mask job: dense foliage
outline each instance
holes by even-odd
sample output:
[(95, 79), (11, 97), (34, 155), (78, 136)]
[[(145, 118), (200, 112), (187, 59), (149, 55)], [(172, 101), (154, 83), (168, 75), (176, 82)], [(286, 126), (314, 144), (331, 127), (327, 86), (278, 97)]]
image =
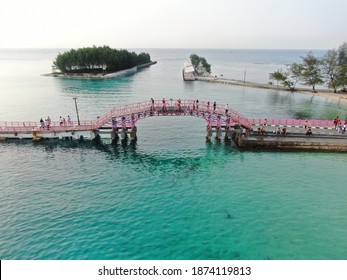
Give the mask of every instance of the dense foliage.
[(279, 70), (269, 74), (269, 79), (280, 83), (284, 86), (294, 90), (297, 83), (300, 82), (305, 85), (310, 85), (314, 92), (316, 85), (325, 85), (329, 88), (333, 88), (335, 93), (339, 89), (346, 92), (347, 80), (347, 43), (343, 43), (337, 50), (330, 50), (322, 57), (316, 57), (310, 51), (306, 56), (302, 57), (302, 63), (294, 63), (288, 66), (286, 71)]
[(206, 59), (203, 57), (199, 57), (198, 55), (194, 54), (193, 53), (190, 57), (191, 62), (195, 69), (197, 69), (201, 66), (200, 65), (210, 74), (211, 72), (211, 65), (207, 63)]
[(99, 73), (104, 71), (113, 72), (131, 68), (138, 65), (151, 62), (150, 55), (147, 53), (142, 53), (138, 54), (124, 50), (111, 49), (109, 46), (98, 47), (94, 46), (89, 48), (71, 49), (71, 50), (58, 55), (53, 63), (53, 69), (58, 69), (64, 73)]

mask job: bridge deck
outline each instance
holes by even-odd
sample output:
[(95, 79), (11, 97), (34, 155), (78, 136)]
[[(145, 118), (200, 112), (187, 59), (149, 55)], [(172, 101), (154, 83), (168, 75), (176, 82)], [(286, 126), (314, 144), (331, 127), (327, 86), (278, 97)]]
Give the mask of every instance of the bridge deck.
[(9, 135), (15, 135), (19, 133), (36, 135), (44, 132), (47, 138), (51, 134), (71, 132), (95, 131), (104, 128), (124, 129), (129, 130), (135, 127), (138, 121), (144, 118), (158, 116), (193, 116), (203, 118), (209, 127), (222, 128), (231, 127), (239, 125), (250, 130), (256, 130), (261, 126), (266, 125), (266, 129), (270, 129), (271, 126), (276, 127), (281, 127), (296, 128), (302, 131), (308, 127), (321, 131), (322, 134), (327, 134), (328, 130), (333, 128), (333, 120), (309, 120), (287, 119), (275, 119), (247, 118), (243, 116), (236, 111), (218, 103), (215, 107), (211, 102), (192, 100), (181, 100), (175, 101), (171, 99), (168, 100), (151, 100), (115, 107), (100, 117), (93, 121), (81, 121), (80, 124), (73, 122), (62, 125), (59, 122), (53, 121), (50, 126), (41, 127), (41, 123), (28, 121), (20, 122), (0, 122), (0, 137), (6, 137)]

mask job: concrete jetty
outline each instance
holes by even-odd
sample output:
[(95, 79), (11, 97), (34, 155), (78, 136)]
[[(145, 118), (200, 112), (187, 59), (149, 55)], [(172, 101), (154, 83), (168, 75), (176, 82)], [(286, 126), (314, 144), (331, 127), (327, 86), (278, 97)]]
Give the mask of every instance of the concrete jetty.
[(304, 121), (302, 125), (271, 125), (253, 124), (252, 129), (245, 132), (245, 131), (241, 129), (235, 130), (233, 137), (234, 142), (240, 149), (247, 150), (252, 150), (303, 151), (337, 152), (347, 152), (347, 132), (342, 130), (337, 130), (333, 124), (329, 122), (327, 126), (325, 122), (321, 122), (322, 126), (307, 126), (308, 121)]

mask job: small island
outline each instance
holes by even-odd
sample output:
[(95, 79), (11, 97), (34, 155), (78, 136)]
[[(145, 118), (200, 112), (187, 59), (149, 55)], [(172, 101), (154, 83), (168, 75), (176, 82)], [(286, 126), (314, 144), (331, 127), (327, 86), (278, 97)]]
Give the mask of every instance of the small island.
[(199, 56), (195, 54), (191, 54), (189, 60), (184, 63), (184, 66), (182, 72), (184, 81), (193, 81), (198, 77), (209, 77), (211, 73), (211, 66), (206, 60), (204, 57), (199, 57)]
[(139, 54), (122, 49), (121, 50), (113, 49), (108, 46), (98, 47), (94, 46), (85, 48), (73, 49), (63, 53), (59, 53), (55, 59), (52, 66), (53, 72), (44, 76), (79, 78), (113, 78), (121, 75), (132, 74), (138, 70), (149, 66), (156, 63), (156, 61), (151, 61), (150, 54), (142, 52)]

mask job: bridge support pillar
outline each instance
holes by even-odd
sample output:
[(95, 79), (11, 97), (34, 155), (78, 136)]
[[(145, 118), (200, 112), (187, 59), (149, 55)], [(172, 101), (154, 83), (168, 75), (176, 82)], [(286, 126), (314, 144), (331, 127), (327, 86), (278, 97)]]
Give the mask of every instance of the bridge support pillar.
[(230, 142), (231, 140), (231, 135), (232, 135), (230, 127), (226, 127), (225, 135), (224, 140), (226, 142)]
[(125, 128), (123, 128), (121, 132), (121, 139), (123, 140), (128, 138), (127, 132)]
[(101, 139), (99, 132), (100, 131), (94, 131), (94, 138), (91, 140), (94, 141), (99, 142)]
[(221, 140), (222, 136), (222, 132), (220, 127), (219, 126), (216, 130), (216, 139)]
[(98, 130), (94, 130), (93, 133), (93, 139), (100, 139), (99, 131)]
[(111, 134), (112, 143), (115, 144), (118, 142), (119, 138), (118, 134), (115, 128), (113, 128)]
[(207, 140), (211, 140), (212, 134), (212, 128), (209, 126), (207, 126), (206, 129), (207, 134), (206, 138)]
[(138, 127), (134, 126), (131, 131), (130, 134), (130, 139), (131, 141), (135, 141), (137, 138), (137, 128)]

